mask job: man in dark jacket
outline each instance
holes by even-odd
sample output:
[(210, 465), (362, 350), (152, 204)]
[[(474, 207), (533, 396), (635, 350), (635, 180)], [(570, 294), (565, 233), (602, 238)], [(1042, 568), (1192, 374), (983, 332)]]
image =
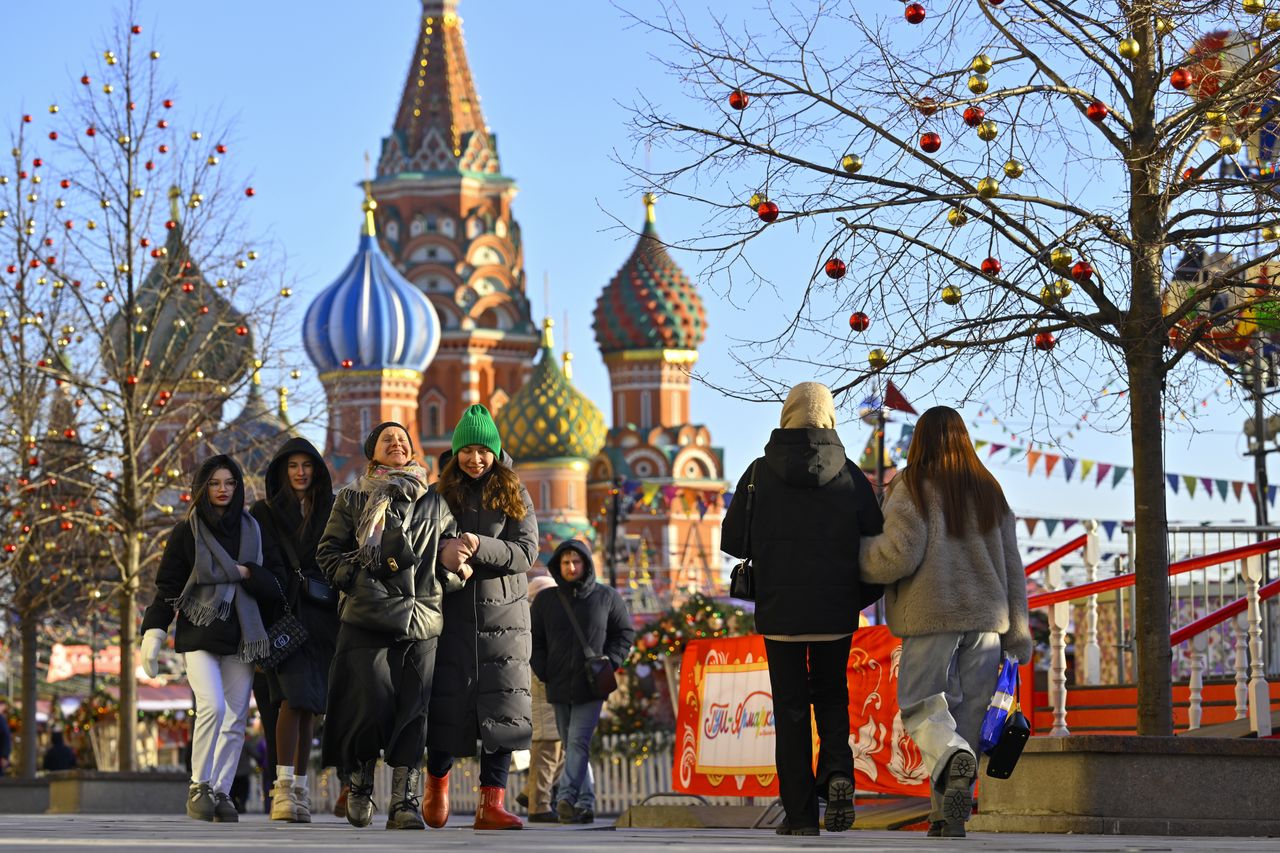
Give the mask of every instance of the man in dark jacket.
[[(880, 588), (860, 583), (858, 555), (860, 537), (879, 533), (884, 520), (868, 479), (847, 457), (835, 427), (835, 409), (830, 390), (817, 382), (804, 382), (792, 389), (784, 406), (779, 429), (773, 431), (762, 458), (755, 460), (742, 478), (722, 524), (722, 549), (733, 556), (752, 559), (756, 597), (755, 626), (765, 636), (776, 725), (775, 758), (786, 819), (778, 834), (818, 835), (818, 794), (823, 791), (828, 803), (824, 823), (828, 831), (845, 831), (853, 825), (853, 768), (849, 737), (847, 662), (860, 611), (880, 597)], [(813, 709), (820, 740), (817, 778), (813, 774), (810, 705)]]
[(562, 823), (589, 823), (594, 820), (595, 794), (589, 768), (589, 746), (606, 697), (596, 695), (585, 664), (589, 657), (606, 656), (616, 669), (630, 653), (635, 634), (625, 603), (614, 588), (597, 583), (590, 549), (580, 541), (568, 540), (558, 546), (547, 565), (558, 589), (536, 597), (531, 609), (533, 643), (531, 664), (534, 674), (546, 684), (547, 698), (555, 710), (557, 725), (565, 750), (555, 809)]
[(77, 765), (77, 761), (74, 751), (65, 743), (63, 731), (59, 729), (54, 729), (51, 734), (51, 743), (43, 757), (43, 770), (48, 771), (61, 771), (74, 769)]

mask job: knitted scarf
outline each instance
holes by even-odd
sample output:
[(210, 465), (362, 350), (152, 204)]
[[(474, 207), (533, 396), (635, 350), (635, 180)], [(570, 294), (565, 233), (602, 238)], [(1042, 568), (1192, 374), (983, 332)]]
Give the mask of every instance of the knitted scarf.
[(406, 499), (411, 505), (428, 492), (427, 471), (415, 461), (401, 467), (377, 465), (355, 482), (354, 489), (368, 496), (356, 527), (357, 550), (355, 554), (358, 565), (367, 571), (374, 571), (381, 561), (380, 550), (387, 512), (393, 500)]
[(241, 640), (238, 658), (245, 662), (251, 662), (268, 656), (270, 649), (269, 639), (256, 600), (243, 588), (237, 565), (250, 563), (261, 566), (263, 561), (260, 533), (256, 522), (248, 512), (241, 511), (241, 533), (238, 557), (233, 559), (196, 514), (192, 514), (190, 521), (194, 535), (195, 555), (193, 570), (181, 594), (172, 603), (195, 626), (207, 626), (218, 620), (226, 621), (234, 611), (239, 625)]

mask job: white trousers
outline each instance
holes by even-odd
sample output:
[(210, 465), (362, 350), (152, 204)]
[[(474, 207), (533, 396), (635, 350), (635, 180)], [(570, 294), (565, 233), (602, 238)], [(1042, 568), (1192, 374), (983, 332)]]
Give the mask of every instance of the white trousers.
[(1001, 661), (1000, 637), (996, 632), (975, 632), (943, 633), (903, 638), (899, 667), (898, 698), (903, 725), (918, 748), (936, 786), (945, 783), (941, 777), (951, 756), (961, 749), (978, 756), (982, 721), (995, 689)]
[(196, 712), (192, 742), (192, 782), (207, 782), (215, 792), (229, 793), (243, 747), (254, 672), (253, 664), (243, 662), (232, 656), (216, 655), (201, 651), (192, 651), (183, 654), (188, 680), (196, 698)]

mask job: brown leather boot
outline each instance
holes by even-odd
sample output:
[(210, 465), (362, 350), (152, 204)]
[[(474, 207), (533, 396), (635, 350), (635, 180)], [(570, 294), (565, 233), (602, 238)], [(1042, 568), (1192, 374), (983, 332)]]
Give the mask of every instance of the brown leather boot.
[(447, 822), (449, 815), (448, 773), (438, 778), (427, 771), (426, 775), (426, 782), (421, 811), (425, 823), (432, 828), (443, 828)]
[(481, 798), (480, 804), (476, 812), (473, 830), (514, 830), (523, 828), (523, 822), (517, 816), (506, 811), (503, 806), (505, 789), (496, 786), (490, 787), (480, 787)]

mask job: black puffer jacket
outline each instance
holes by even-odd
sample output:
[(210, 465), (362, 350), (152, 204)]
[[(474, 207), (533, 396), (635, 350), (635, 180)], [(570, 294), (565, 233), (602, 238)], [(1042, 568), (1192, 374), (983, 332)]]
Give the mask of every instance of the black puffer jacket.
[(884, 520), (870, 483), (860, 469), (846, 458), (844, 448), (835, 429), (774, 429), (763, 456), (755, 462), (755, 486), (749, 552), (747, 546), (747, 500), (751, 469), (743, 474), (722, 525), (722, 550), (738, 558), (753, 557), (756, 592), (756, 628), (761, 634), (779, 635), (848, 633), (857, 629), (859, 610), (878, 599), (883, 588), (859, 582), (859, 538), (880, 533)]
[[(339, 621), (367, 630), (387, 634), (389, 642), (438, 638), (443, 624), (441, 605), (445, 585), (453, 576), (439, 564), (438, 553), (442, 539), (456, 536), (456, 525), (445, 501), (433, 489), (411, 504), (408, 500), (393, 501), (387, 512), (386, 531), (396, 528), (403, 534), (403, 553), (411, 554), (409, 563), (383, 581), (358, 566), (355, 558), (357, 525), (368, 496), (350, 484), (339, 491), (316, 553), (317, 562), (331, 584), (339, 590)], [(384, 533), (384, 542), (393, 537)]]
[(444, 596), (444, 629), (437, 651), (428, 729), (428, 746), (457, 756), (474, 755), (478, 738), (486, 751), (527, 749), (532, 735), (529, 663), (530, 652), (530, 622), (526, 575), (538, 552), (538, 528), (531, 499), (522, 486), (525, 517), (518, 521), (482, 505), (481, 496), (484, 480), (470, 482), (465, 506), (450, 506), (460, 532), (478, 535), (480, 547), (468, 561), (474, 573), (462, 589)]
[[(590, 550), (578, 540), (567, 540), (558, 547), (549, 561), (549, 570), (557, 585), (555, 592), (549, 589), (537, 596), (531, 608), (533, 639), (531, 664), (535, 675), (545, 683), (548, 702), (570, 704), (597, 701), (591, 695), (585, 668), (586, 657), (562, 602), (568, 601), (586, 639), (592, 655), (607, 655), (618, 668), (630, 653), (635, 635), (626, 605), (617, 591), (596, 581)], [(560, 573), (560, 557), (569, 548), (584, 556), (585, 570), (583, 577), (573, 582), (565, 581)]]

